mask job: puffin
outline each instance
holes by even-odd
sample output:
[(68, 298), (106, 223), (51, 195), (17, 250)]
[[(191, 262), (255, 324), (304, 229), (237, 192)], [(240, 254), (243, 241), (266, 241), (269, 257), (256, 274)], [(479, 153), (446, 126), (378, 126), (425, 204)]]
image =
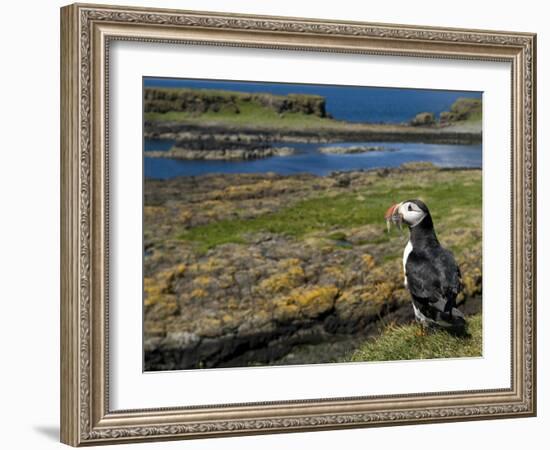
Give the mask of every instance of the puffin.
[(422, 325), (422, 330), (443, 329), (453, 334), (466, 334), (466, 321), (463, 314), (457, 307), (456, 298), (463, 288), (460, 270), (452, 253), (441, 246), (436, 235), (432, 218), (429, 210), (425, 203), (417, 199), (413, 199), (392, 205), (384, 215), (389, 229), (391, 222), (401, 228), (401, 224), (406, 224), (409, 230), (409, 238), (403, 253), (404, 284), (410, 293), (416, 320)]

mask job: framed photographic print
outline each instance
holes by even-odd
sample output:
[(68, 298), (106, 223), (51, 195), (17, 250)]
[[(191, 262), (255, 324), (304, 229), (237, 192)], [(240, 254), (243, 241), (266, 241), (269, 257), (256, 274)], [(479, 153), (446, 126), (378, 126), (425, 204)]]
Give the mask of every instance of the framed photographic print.
[(81, 445), (529, 416), (536, 414), (535, 287), (535, 137), (536, 35), (526, 33), (436, 28), (77, 4), (61, 8), (62, 167), (61, 440), (69, 445)]

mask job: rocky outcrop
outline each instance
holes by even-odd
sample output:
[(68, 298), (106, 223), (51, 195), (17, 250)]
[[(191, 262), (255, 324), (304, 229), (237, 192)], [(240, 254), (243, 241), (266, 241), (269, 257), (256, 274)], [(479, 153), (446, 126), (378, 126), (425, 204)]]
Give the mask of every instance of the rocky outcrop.
[(150, 151), (146, 153), (146, 157), (164, 158), (188, 160), (248, 160), (264, 158), (275, 156), (288, 156), (294, 154), (294, 149), (290, 147), (245, 148), (237, 148), (214, 150), (196, 150), (176, 147), (172, 147), (169, 151)]
[(451, 107), (450, 111), (445, 111), (441, 113), (439, 119), (441, 125), (447, 125), (458, 122), (473, 120), (481, 122), (482, 112), (482, 103), (480, 99), (466, 98), (459, 98)]
[(144, 113), (184, 112), (194, 116), (211, 113), (240, 114), (241, 110), (253, 108), (266, 109), (280, 114), (293, 113), (326, 117), (326, 105), (324, 97), (315, 95), (291, 94), (284, 96), (262, 93), (248, 93), (207, 89), (161, 88), (144, 88)]
[[(145, 279), (145, 353), (146, 369), (151, 370), (233, 366), (254, 363), (267, 363), (282, 357), (298, 345), (320, 343), (359, 333), (363, 338), (378, 329), (380, 318), (400, 315), (407, 320), (412, 319), (409, 295), (403, 288), (400, 261), (384, 262), (383, 254), (371, 255), (360, 245), (340, 246), (320, 236), (304, 243), (270, 234), (250, 236), (246, 244), (226, 244), (218, 247), (197, 260), (179, 264)], [(458, 260), (467, 281), (468, 302), (480, 302), (474, 298), (481, 292), (481, 275), (475, 275), (481, 254), (474, 252)], [(373, 239), (378, 230), (366, 228), (356, 229), (347, 239), (357, 242), (369, 235)], [(331, 355), (326, 355), (319, 360), (330, 361)]]
[(147, 151), (147, 157), (179, 159), (188, 160), (249, 160), (274, 156), (288, 156), (294, 154), (294, 149), (291, 147), (272, 146), (268, 141), (260, 136), (253, 137), (245, 135), (235, 134), (225, 134), (219, 133), (203, 135), (194, 135), (188, 133), (180, 136), (170, 150), (166, 151)]
[(382, 146), (360, 145), (354, 145), (350, 146), (328, 146), (319, 148), (319, 152), (326, 154), (348, 154), (367, 153), (371, 152), (392, 151), (396, 151), (396, 149), (386, 147)]
[(423, 112), (418, 114), (411, 120), (410, 125), (416, 127), (432, 127), (437, 125), (440, 127), (446, 127), (459, 124), (466, 122), (476, 123), (476, 127), (469, 127), (469, 129), (478, 129), (481, 133), (482, 102), (480, 99), (470, 98), (458, 98), (451, 106), (450, 111), (444, 111), (440, 113), (438, 122), (432, 112)]
[(275, 126), (257, 126), (221, 124), (215, 121), (201, 121), (201, 123), (194, 123), (183, 121), (164, 121), (146, 120), (144, 124), (144, 135), (145, 139), (199, 140), (204, 139), (239, 139), (243, 142), (306, 142), (319, 143), (342, 142), (419, 142), (449, 144), (471, 144), (481, 142), (482, 135), (480, 127), (470, 130), (402, 125), (376, 124), (351, 124), (334, 122), (331, 126), (315, 127), (289, 127), (279, 128)]
[[(169, 180), (146, 180), (144, 218), (145, 370), (159, 370), (283, 363), (331, 362), (355, 341), (375, 333), (387, 321), (401, 323), (412, 319), (409, 295), (403, 287), (400, 256), (405, 242), (397, 237), (386, 239), (383, 223), (343, 227), (329, 225), (300, 237), (270, 230), (270, 217), (301, 202), (323, 195), (328, 198), (354, 194), (357, 202), (365, 201), (365, 191), (383, 182), (390, 186), (419, 183), (448, 185), (451, 180), (469, 184), (480, 177), (480, 171), (444, 171), (424, 164), (418, 168), (339, 173), (324, 177), (309, 175), (283, 176), (272, 174), (242, 174), (176, 178)], [(463, 249), (456, 253), (465, 283), (465, 306), (469, 312), (479, 312), (482, 286), (481, 259), (481, 229), (476, 214), (467, 214), (457, 209), (453, 213), (456, 219), (468, 224), (454, 229), (441, 219), (437, 224), (445, 245)], [(258, 218), (266, 218), (266, 224), (235, 239), (225, 240), (233, 228)], [(217, 243), (204, 248), (185, 236), (185, 232), (197, 229), (215, 234)]]
[(423, 112), (418, 114), (411, 120), (410, 125), (415, 127), (420, 126), (430, 126), (435, 125), (436, 121), (435, 120), (435, 116), (433, 113), (429, 112)]

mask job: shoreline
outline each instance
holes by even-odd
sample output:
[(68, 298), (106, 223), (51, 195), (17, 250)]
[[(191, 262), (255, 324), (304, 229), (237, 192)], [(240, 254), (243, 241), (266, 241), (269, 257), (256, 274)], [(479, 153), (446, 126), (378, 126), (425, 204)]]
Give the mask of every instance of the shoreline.
[(295, 149), (288, 147), (271, 147), (259, 148), (255, 147), (249, 148), (244, 147), (229, 149), (203, 149), (201, 150), (191, 149), (174, 146), (170, 150), (164, 151), (147, 151), (146, 156), (150, 158), (164, 158), (169, 159), (199, 161), (201, 160), (208, 161), (243, 161), (267, 158), (278, 156), (289, 156), (295, 154)]
[(145, 176), (144, 181), (149, 182), (160, 183), (173, 181), (181, 179), (196, 180), (215, 179), (219, 177), (249, 177), (253, 178), (260, 177), (264, 177), (268, 179), (295, 179), (315, 177), (323, 179), (326, 178), (353, 176), (357, 174), (362, 174), (377, 173), (383, 176), (388, 173), (412, 171), (417, 172), (427, 171), (454, 172), (482, 171), (482, 167), (459, 166), (449, 167), (438, 166), (431, 162), (421, 161), (405, 163), (394, 167), (375, 167), (359, 169), (341, 170), (335, 170), (322, 175), (310, 172), (286, 173), (279, 173), (274, 171), (266, 172), (235, 173), (231, 172), (216, 172), (192, 175), (181, 175), (165, 178), (161, 178)]
[(300, 142), (323, 143), (346, 142), (417, 142), (447, 144), (476, 144), (482, 142), (481, 122), (457, 122), (445, 127), (425, 126), (416, 126), (396, 124), (386, 124), (335, 122), (321, 126), (294, 127), (290, 126), (246, 126), (214, 122), (199, 123), (175, 121), (157, 121), (145, 120), (144, 125), (144, 139), (168, 139), (189, 141), (208, 138), (219, 141), (229, 140), (239, 140), (245, 142), (261, 142), (265, 143), (282, 142)]

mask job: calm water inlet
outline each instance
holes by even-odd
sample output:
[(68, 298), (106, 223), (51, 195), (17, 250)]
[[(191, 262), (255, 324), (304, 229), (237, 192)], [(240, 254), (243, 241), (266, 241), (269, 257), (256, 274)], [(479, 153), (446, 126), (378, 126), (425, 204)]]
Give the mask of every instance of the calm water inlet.
[[(311, 143), (282, 143), (278, 144), (295, 148), (295, 154), (289, 156), (273, 157), (249, 161), (223, 161), (181, 160), (165, 158), (147, 158), (147, 151), (165, 151), (171, 148), (173, 141), (167, 140), (145, 140), (144, 175), (148, 178), (165, 179), (181, 176), (195, 176), (213, 173), (266, 173), (271, 172), (283, 175), (306, 173), (324, 176), (336, 171), (346, 171), (387, 167), (397, 167), (404, 163), (421, 161), (430, 162), (440, 167), (457, 167), (482, 168), (482, 145), (450, 145), (417, 143), (359, 142), (348, 143), (344, 142), (327, 144)], [(319, 152), (320, 147), (340, 145), (364, 145), (382, 147), (387, 150), (355, 154), (326, 154)]]

